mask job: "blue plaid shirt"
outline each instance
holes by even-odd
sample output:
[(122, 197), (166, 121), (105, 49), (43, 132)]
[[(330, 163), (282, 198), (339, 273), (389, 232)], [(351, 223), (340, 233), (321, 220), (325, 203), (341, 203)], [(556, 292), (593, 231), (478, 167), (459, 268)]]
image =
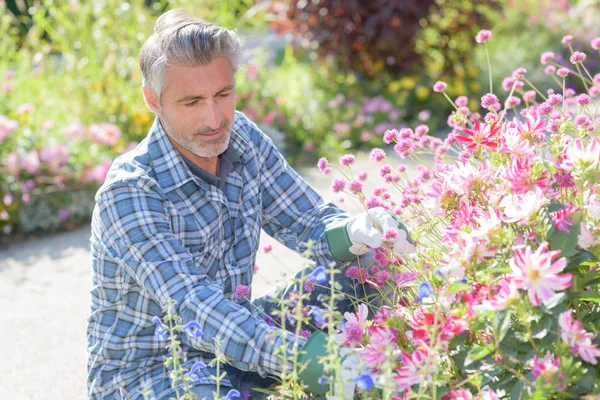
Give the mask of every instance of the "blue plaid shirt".
[[(191, 173), (156, 119), (148, 135), (136, 149), (117, 158), (97, 194), (92, 221), (91, 247), (93, 263), (91, 306), (87, 332), (89, 396), (94, 399), (117, 398), (120, 390), (125, 389), (131, 399), (138, 398), (141, 386), (147, 384), (159, 399), (169, 392), (171, 383), (163, 362), (166, 355), (165, 343), (157, 338), (152, 317), (163, 315), (162, 307), (172, 298), (175, 302), (175, 311), (185, 322), (198, 321), (204, 334), (196, 339), (182, 334), (183, 350), (188, 356), (183, 368), (190, 368), (195, 361), (209, 362), (215, 356), (215, 337), (221, 341), (221, 349), (230, 364), (239, 369), (256, 371), (262, 375), (277, 374), (283, 369), (282, 355), (273, 353), (282, 343), (283, 333), (267, 324), (260, 313), (246, 298), (238, 299), (233, 295), (238, 284), (251, 285), (261, 228), (281, 243), (298, 252), (306, 250), (303, 243), (314, 240), (313, 254), (318, 264), (326, 265), (332, 261), (324, 235), (326, 224), (348, 217), (347, 213), (330, 203), (326, 203), (288, 164), (267, 136), (240, 112), (235, 112), (230, 144), (240, 157), (241, 164), (227, 176), (223, 191)], [(215, 369), (207, 368), (200, 371), (198, 384), (214, 384)], [(290, 334), (287, 339), (290, 344), (295, 338)], [(297, 338), (301, 346), (304, 338)]]

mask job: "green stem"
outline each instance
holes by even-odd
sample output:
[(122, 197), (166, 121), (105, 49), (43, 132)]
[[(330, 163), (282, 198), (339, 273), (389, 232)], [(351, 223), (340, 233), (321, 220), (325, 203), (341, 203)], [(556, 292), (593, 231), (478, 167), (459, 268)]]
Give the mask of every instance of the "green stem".
[(488, 44), (484, 42), (484, 44), (486, 55), (488, 66), (489, 75), (490, 93), (493, 93), (492, 80), (492, 72), (490, 59), (488, 50), (487, 45)]

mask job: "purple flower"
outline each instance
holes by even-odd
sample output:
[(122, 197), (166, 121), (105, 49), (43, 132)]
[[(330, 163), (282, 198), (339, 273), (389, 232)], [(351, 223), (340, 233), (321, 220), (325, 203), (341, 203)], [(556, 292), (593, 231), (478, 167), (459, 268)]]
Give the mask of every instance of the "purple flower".
[(198, 322), (194, 321), (190, 321), (183, 327), (183, 331), (189, 335), (189, 336), (197, 338), (198, 337), (202, 336), (203, 333), (200, 326)]
[(570, 62), (573, 64), (581, 63), (581, 62), (585, 61), (586, 57), (586, 54), (582, 52), (577, 51), (576, 50), (570, 58)]
[(168, 335), (159, 317), (157, 316), (156, 316), (152, 318), (152, 321), (157, 324), (157, 326), (155, 330), (155, 335), (156, 335), (158, 339), (162, 341), (167, 339)]
[(435, 92), (444, 92), (447, 87), (447, 85), (445, 82), (441, 81), (437, 81), (433, 86), (434, 93)]
[(374, 384), (373, 380), (370, 375), (366, 374), (363, 374), (356, 378), (354, 381), (359, 388), (363, 390), (368, 390), (372, 388)]
[(317, 283), (318, 284), (325, 284), (328, 280), (327, 274), (324, 267), (320, 266), (317, 266), (309, 275), (307, 278)]
[(207, 366), (206, 364), (200, 361), (193, 364), (190, 370), (186, 375), (187, 377), (191, 378), (195, 381), (199, 380), (199, 376), (197, 375), (197, 371), (200, 369), (206, 368)]
[(491, 38), (492, 34), (492, 32), (488, 30), (480, 30), (477, 34), (475, 38), (477, 43), (483, 43), (487, 41)]
[(250, 290), (248, 286), (239, 284), (235, 290), (235, 297), (239, 299), (249, 294)]
[(351, 154), (348, 154), (344, 155), (339, 158), (339, 162), (343, 165), (350, 165), (354, 163), (355, 161), (355, 156)]
[(423, 300), (426, 297), (432, 296), (434, 293), (431, 288), (430, 284), (427, 282), (422, 282), (418, 287), (417, 292), (417, 296), (420, 304)]

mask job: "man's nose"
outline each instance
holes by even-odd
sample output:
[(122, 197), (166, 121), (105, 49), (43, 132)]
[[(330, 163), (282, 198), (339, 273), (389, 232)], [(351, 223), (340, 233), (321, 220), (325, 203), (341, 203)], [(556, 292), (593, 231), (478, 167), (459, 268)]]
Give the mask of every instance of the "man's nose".
[(205, 125), (210, 129), (214, 131), (218, 130), (221, 124), (221, 120), (220, 111), (219, 107), (216, 101), (209, 102), (209, 108), (205, 117)]

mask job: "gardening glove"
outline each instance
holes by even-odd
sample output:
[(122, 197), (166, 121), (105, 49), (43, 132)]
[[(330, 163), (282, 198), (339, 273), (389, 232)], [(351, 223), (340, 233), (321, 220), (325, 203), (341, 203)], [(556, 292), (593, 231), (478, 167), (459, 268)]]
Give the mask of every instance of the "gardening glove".
[[(395, 255), (410, 255), (416, 251), (413, 241), (404, 225), (396, 215), (381, 207), (375, 207), (366, 212), (355, 217), (334, 223), (328, 226), (325, 231), (327, 240), (332, 256), (339, 261), (349, 261), (355, 259), (357, 255), (365, 254), (373, 248), (385, 247), (393, 250)], [(395, 238), (385, 238), (384, 233), (390, 229), (396, 233)]]
[[(307, 364), (305, 368), (299, 373), (299, 378), (302, 383), (307, 386), (306, 390), (316, 396), (312, 399), (324, 400), (330, 384), (318, 382), (323, 377), (324, 369), (324, 365), (319, 363), (319, 359), (327, 355), (327, 335), (321, 331), (315, 331), (309, 338), (301, 350), (298, 360), (299, 365), (303, 366)], [(339, 354), (343, 358), (342, 363), (341, 377), (344, 387), (344, 400), (350, 400), (354, 398), (355, 388), (355, 384), (354, 379), (358, 374), (353, 366), (358, 363), (358, 355), (354, 354), (348, 356), (350, 349), (343, 349)]]
[(299, 374), (299, 378), (302, 383), (307, 386), (307, 391), (317, 395), (324, 395), (328, 389), (328, 385), (326, 384), (319, 383), (319, 379), (323, 376), (324, 369), (324, 365), (319, 363), (319, 359), (327, 355), (327, 335), (321, 331), (315, 331), (308, 339), (304, 346), (302, 348), (298, 360), (299, 365), (303, 366), (308, 362), (306, 366)]

